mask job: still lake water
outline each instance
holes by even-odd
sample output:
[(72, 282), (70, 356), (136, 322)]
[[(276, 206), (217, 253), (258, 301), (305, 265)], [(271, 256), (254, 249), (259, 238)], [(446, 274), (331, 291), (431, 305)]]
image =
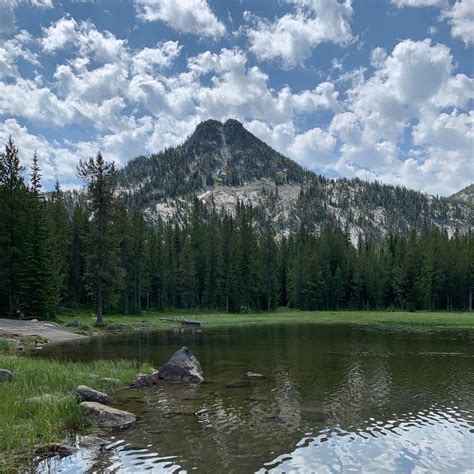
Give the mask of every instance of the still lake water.
[[(287, 325), (253, 326), (198, 331), (138, 333), (125, 336), (96, 339), (75, 345), (53, 346), (44, 349), (42, 356), (71, 360), (82, 360), (126, 358), (152, 362), (156, 367), (164, 364), (175, 350), (186, 344), (201, 362), (207, 382), (196, 387), (162, 382), (151, 388), (120, 392), (112, 406), (134, 412), (139, 420), (134, 427), (116, 434), (107, 450), (84, 450), (69, 458), (42, 464), (38, 470), (58, 472), (195, 472), (212, 473), (295, 472), (307, 473), (364, 472), (474, 472), (474, 331), (439, 329), (419, 330), (345, 326)], [(252, 381), (246, 378), (247, 371), (263, 374), (264, 378)]]

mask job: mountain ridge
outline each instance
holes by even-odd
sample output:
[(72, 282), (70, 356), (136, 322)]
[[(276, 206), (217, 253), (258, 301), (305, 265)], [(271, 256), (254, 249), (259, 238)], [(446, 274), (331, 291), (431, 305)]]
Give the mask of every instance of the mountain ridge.
[(456, 229), (464, 234), (470, 230), (471, 204), (458, 199), (439, 197), (401, 187), (354, 179), (331, 179), (316, 174), (275, 150), (251, 133), (237, 120), (229, 119), (223, 123), (212, 119), (200, 123), (192, 135), (180, 145), (146, 157), (142, 156), (130, 161), (118, 174), (119, 190), (128, 204), (142, 207), (150, 219), (174, 219), (181, 222), (189, 214), (194, 196), (209, 205), (233, 213), (238, 203), (253, 205), (263, 219), (271, 218), (279, 234), (289, 233), (303, 224), (316, 233), (323, 222), (334, 222), (347, 229), (354, 243), (361, 233), (381, 239), (389, 232), (399, 232), (406, 235), (412, 230), (420, 231), (433, 226), (444, 229), (451, 235)]

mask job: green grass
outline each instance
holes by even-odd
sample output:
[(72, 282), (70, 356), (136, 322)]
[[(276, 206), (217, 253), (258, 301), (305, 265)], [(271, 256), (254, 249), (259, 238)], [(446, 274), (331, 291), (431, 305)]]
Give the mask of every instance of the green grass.
[[(104, 316), (105, 323), (121, 324), (130, 329), (146, 325), (154, 329), (167, 329), (177, 324), (159, 320), (162, 317), (174, 317), (181, 316), (205, 322), (207, 327), (213, 327), (235, 325), (288, 323), (341, 324), (388, 325), (463, 327), (474, 327), (474, 312), (400, 312), (378, 311), (317, 311), (313, 312), (282, 309), (272, 312), (267, 312), (244, 314), (213, 313), (176, 311), (150, 312), (139, 315), (108, 314)], [(92, 310), (68, 310), (61, 313), (60, 318), (64, 322), (74, 319), (79, 319), (82, 324), (93, 324)]]
[[(50, 442), (61, 442), (73, 431), (86, 428), (73, 394), (74, 389), (81, 383), (96, 389), (111, 392), (114, 383), (101, 378), (115, 378), (125, 384), (131, 381), (137, 372), (151, 370), (150, 366), (141, 366), (129, 361), (100, 361), (88, 364), (76, 363), (66, 363), (9, 354), (0, 354), (0, 367), (8, 369), (15, 373), (15, 379), (10, 382), (0, 382), (0, 471), (14, 471), (29, 460), (37, 445)], [(31, 402), (31, 398), (40, 396), (48, 393), (53, 397), (53, 401)]]

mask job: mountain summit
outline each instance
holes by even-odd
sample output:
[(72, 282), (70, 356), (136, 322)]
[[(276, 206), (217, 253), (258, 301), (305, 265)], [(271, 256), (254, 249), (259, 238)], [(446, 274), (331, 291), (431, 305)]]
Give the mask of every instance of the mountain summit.
[(161, 218), (179, 220), (189, 212), (196, 195), (202, 202), (233, 213), (238, 202), (253, 206), (263, 217), (272, 219), (279, 233), (287, 233), (303, 224), (315, 232), (323, 222), (334, 222), (347, 229), (354, 243), (360, 234), (369, 234), (379, 239), (391, 231), (407, 235), (413, 229), (418, 231), (433, 226), (445, 229), (450, 233), (456, 230), (467, 233), (469, 214), (472, 210), (469, 203), (449, 198), (440, 198), (404, 188), (367, 182), (357, 179), (329, 179), (315, 174), (275, 150), (251, 133), (237, 120), (230, 119), (223, 123), (210, 119), (199, 124), (193, 134), (181, 145), (147, 157), (141, 156), (129, 162), (119, 173), (120, 189), (127, 202), (144, 208), (151, 219)]

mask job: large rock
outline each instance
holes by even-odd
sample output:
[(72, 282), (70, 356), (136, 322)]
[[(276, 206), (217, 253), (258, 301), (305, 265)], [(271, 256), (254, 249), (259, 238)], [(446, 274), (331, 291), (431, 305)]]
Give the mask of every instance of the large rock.
[(150, 374), (146, 374), (140, 373), (136, 376), (135, 380), (130, 383), (130, 387), (133, 388), (141, 388), (148, 387), (154, 384), (158, 381), (159, 377), (159, 371), (155, 370)]
[(76, 390), (76, 394), (77, 398), (81, 401), (85, 401), (96, 402), (103, 404), (108, 404), (110, 400), (109, 395), (91, 388), (84, 385), (79, 385)]
[(174, 353), (170, 360), (159, 370), (159, 378), (170, 381), (198, 384), (204, 381), (203, 372), (200, 363), (193, 354), (187, 347), (183, 347)]
[(132, 413), (120, 410), (95, 402), (83, 402), (79, 405), (89, 422), (101, 428), (128, 428), (136, 422), (136, 416)]
[(4, 381), (8, 381), (13, 379), (14, 377), (14, 373), (7, 369), (0, 369), (0, 382)]

